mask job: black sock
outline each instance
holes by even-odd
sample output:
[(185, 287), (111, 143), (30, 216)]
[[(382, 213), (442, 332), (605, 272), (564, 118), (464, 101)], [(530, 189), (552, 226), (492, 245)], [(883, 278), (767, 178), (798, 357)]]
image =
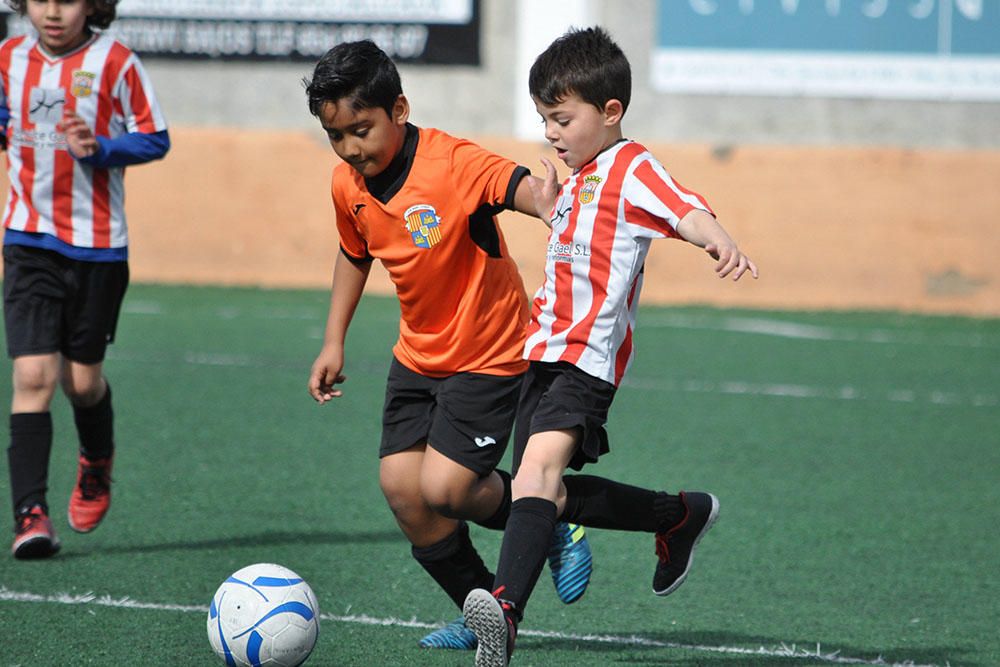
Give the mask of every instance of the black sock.
[(10, 445), (8, 449), (8, 456), (13, 506), (15, 511), (38, 503), (48, 512), (46, 497), (48, 468), (53, 436), (52, 418), (50, 412), (10, 414)]
[(495, 585), (504, 588), (498, 597), (513, 604), (515, 609), (515, 620), (519, 620), (542, 569), (549, 549), (556, 520), (557, 506), (550, 501), (539, 497), (526, 497), (513, 502), (503, 539), (497, 571)]
[(590, 475), (568, 475), (563, 478), (567, 491), (566, 507), (559, 519), (589, 527), (646, 532), (662, 532), (683, 518), (684, 508), (680, 496), (657, 492)]
[(110, 457), (114, 452), (113, 433), (113, 415), (110, 384), (106, 384), (106, 391), (103, 397), (94, 405), (89, 407), (73, 407), (74, 417), (79, 439), (81, 453), (91, 460), (105, 459)]
[(490, 529), (499, 530), (504, 530), (508, 518), (510, 513), (511, 499), (511, 477), (509, 473), (501, 470), (494, 471), (499, 475), (504, 485), (503, 498), (496, 512), (490, 517), (481, 521), (476, 521), (477, 525)]
[(438, 542), (426, 547), (411, 547), (412, 555), (449, 596), (460, 610), (469, 592), (477, 587), (492, 590), (494, 578), (486, 567), (471, 541), (468, 526), (465, 522), (460, 522), (456, 531)]

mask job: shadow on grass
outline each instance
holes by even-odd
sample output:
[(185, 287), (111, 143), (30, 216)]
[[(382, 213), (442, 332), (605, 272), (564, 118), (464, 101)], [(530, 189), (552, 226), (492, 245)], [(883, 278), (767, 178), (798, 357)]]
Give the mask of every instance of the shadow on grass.
[(707, 666), (724, 665), (755, 667), (781, 667), (793, 665), (854, 664), (890, 665), (933, 665), (941, 667), (986, 667), (983, 663), (960, 659), (968, 650), (952, 646), (918, 647), (878, 647), (850, 646), (834, 641), (817, 643), (814, 638), (806, 641), (789, 641), (787, 637), (777, 638), (722, 632), (706, 632), (685, 634), (617, 632), (609, 631), (601, 636), (620, 638), (620, 641), (579, 640), (567, 638), (523, 636), (518, 640), (518, 649), (527, 661), (537, 664), (547, 664), (544, 653), (571, 651), (609, 654), (602, 664)]
[(406, 543), (406, 538), (398, 531), (368, 532), (358, 532), (354, 533), (333, 531), (321, 532), (305, 532), (275, 531), (254, 534), (198, 540), (168, 541), (144, 544), (112, 545), (96, 545), (92, 547), (65, 549), (58, 555), (59, 560), (105, 555), (146, 554), (177, 551), (217, 550), (239, 548), (252, 548), (264, 546), (306, 546), (347, 544), (394, 543)]

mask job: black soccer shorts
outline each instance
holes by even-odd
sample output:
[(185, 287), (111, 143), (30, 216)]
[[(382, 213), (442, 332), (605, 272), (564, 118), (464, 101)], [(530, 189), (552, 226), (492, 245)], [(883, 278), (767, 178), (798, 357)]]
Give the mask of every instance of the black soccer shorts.
[(442, 378), (429, 377), (413, 371), (393, 357), (386, 388), (380, 458), (425, 443), (447, 457), (481, 476), (486, 476), (498, 465), (505, 451), (513, 425), (522, 375), (500, 376), (465, 372)]
[(609, 411), (617, 388), (612, 384), (588, 374), (572, 364), (565, 362), (542, 362), (532, 361), (525, 375), (518, 406), (513, 455), (512, 475), (516, 475), (529, 438), (533, 434), (547, 431), (579, 428), (581, 435), (576, 451), (569, 463), (570, 469), (579, 470), (587, 463), (593, 463), (609, 451), (608, 437), (605, 428)]
[(10, 245), (3, 248), (4, 268), (4, 314), (8, 355), (12, 358), (28, 355), (59, 352), (67, 359), (88, 365), (103, 361), (108, 343), (113, 342), (121, 306), (129, 280), (128, 262), (90, 262), (71, 259), (51, 250), (19, 245)]

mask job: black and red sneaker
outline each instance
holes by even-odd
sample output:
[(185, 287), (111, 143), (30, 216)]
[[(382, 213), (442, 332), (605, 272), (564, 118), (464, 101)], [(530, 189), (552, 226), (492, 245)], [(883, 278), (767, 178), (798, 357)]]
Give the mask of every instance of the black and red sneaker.
[(68, 512), (68, 521), (71, 528), (77, 532), (86, 533), (95, 529), (104, 517), (110, 506), (112, 457), (101, 459), (90, 459), (81, 454), (79, 458), (77, 482), (70, 497)]
[(693, 559), (693, 555), (698, 543), (718, 517), (719, 501), (713, 494), (700, 492), (679, 492), (685, 509), (683, 518), (665, 532), (656, 533), (656, 553), (659, 559), (653, 578), (653, 592), (659, 596), (665, 596), (675, 591), (684, 581), (688, 575)]
[(56, 536), (46, 510), (39, 503), (32, 506), (19, 509), (15, 514), (15, 536), (11, 552), (16, 559), (48, 558), (58, 552), (60, 548), (60, 542)]
[(463, 606), (463, 612), (467, 626), (476, 636), (478, 642), (475, 663), (476, 667), (507, 667), (513, 653), (517, 630), (517, 611), (511, 603), (498, 597), (503, 587), (492, 593), (484, 589), (474, 589), (468, 595)]

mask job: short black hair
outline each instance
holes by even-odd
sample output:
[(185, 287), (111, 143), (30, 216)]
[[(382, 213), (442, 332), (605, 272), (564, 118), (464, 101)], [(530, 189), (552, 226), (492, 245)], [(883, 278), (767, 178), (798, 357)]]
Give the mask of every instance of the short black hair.
[(401, 82), (397, 68), (389, 56), (370, 40), (340, 43), (323, 55), (315, 66), (311, 80), (304, 79), (310, 112), (318, 117), (324, 104), (350, 98), (354, 109), (383, 108), (391, 117), (394, 104), (402, 92)]
[(553, 42), (535, 61), (531, 68), (529, 76), (529, 91), (532, 96), (547, 105), (556, 105), (569, 95), (575, 94), (588, 103), (602, 109), (609, 100), (616, 99), (622, 103), (624, 112), (628, 108), (631, 90), (631, 70), (626, 56), (605, 30), (599, 27), (582, 29), (571, 29)]
[[(87, 28), (107, 29), (116, 17), (116, 6), (119, 0), (87, 0), (87, 3), (94, 8), (93, 14), (87, 18), (86, 23)], [(17, 13), (23, 16), (26, 12), (27, 0), (5, 0), (7, 5)]]

